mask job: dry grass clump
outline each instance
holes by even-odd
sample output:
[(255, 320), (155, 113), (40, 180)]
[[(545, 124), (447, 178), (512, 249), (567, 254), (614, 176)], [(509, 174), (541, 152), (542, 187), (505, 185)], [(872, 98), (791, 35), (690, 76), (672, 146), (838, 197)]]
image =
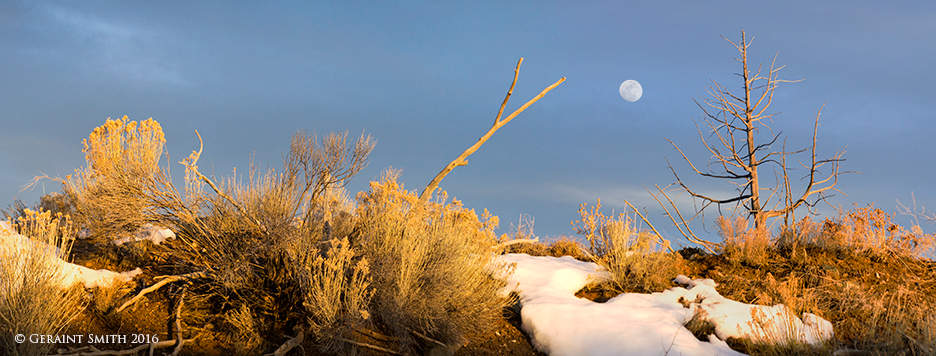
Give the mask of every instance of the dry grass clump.
[(479, 220), (475, 212), (465, 208), (456, 200), (445, 204), (445, 193), (438, 200), (421, 203), (415, 193), (404, 190), (396, 181), (399, 172), (388, 171), (379, 182), (371, 182), (371, 191), (359, 193), (357, 199), (358, 235), (353, 236), (354, 244), (362, 249), (364, 256), (369, 263), (374, 291), (371, 313), (375, 327), (394, 342), (386, 347), (405, 354), (411, 354), (427, 346), (443, 345), (461, 345), (470, 337), (482, 334), (489, 330), (501, 316), (502, 310), (511, 300), (498, 292), (506, 283), (492, 275), (506, 266), (495, 258), (492, 248), (497, 240), (485, 223)]
[(582, 243), (568, 236), (560, 236), (559, 238), (552, 241), (547, 248), (548, 255), (556, 257), (566, 256), (570, 256), (578, 260), (586, 261), (590, 261), (584, 246)]
[(17, 240), (8, 231), (0, 230), (0, 239), (8, 240), (0, 246), (0, 353), (7, 355), (33, 355), (50, 353), (55, 345), (47, 343), (15, 342), (14, 335), (55, 335), (60, 333), (81, 310), (84, 304), (83, 288), (78, 285), (63, 290), (61, 284), (65, 276), (57, 263), (59, 259), (66, 259), (69, 255), (73, 233), (68, 217), (57, 214), (54, 218), (49, 211), (39, 212), (23, 208), (22, 215), (11, 221), (13, 229), (18, 233), (28, 237), (27, 241)]
[(888, 214), (870, 205), (862, 208), (857, 208), (841, 214), (837, 219), (827, 219), (823, 221), (820, 242), (824, 248), (833, 250), (838, 249), (856, 252), (869, 251), (876, 254), (892, 254), (898, 256), (918, 256), (931, 251), (936, 247), (936, 234), (925, 234), (919, 226), (913, 226), (909, 231), (891, 221), (895, 214)]
[(830, 251), (858, 253), (868, 252), (877, 255), (888, 255), (906, 257), (922, 257), (936, 251), (936, 234), (926, 234), (919, 225), (912, 226), (909, 230), (891, 221), (896, 214), (888, 214), (878, 208), (874, 208), (873, 204), (866, 207), (840, 212), (838, 217), (825, 219), (819, 224), (805, 217), (791, 226), (783, 227), (776, 241), (776, 245), (788, 247), (811, 245)]
[(578, 260), (589, 262), (592, 261), (589, 256), (584, 245), (580, 242), (569, 236), (560, 236), (560, 237), (542, 242), (517, 244), (511, 245), (505, 249), (505, 253), (521, 253), (533, 256), (550, 256), (555, 257), (570, 256)]
[[(502, 234), (498, 241), (504, 253), (524, 253), (533, 256), (551, 256), (555, 257), (570, 256), (582, 261), (591, 261), (584, 245), (572, 237), (566, 236), (541, 241), (533, 232), (533, 219), (524, 214), (516, 225), (511, 224), (512, 235)], [(496, 216), (492, 216), (485, 210), (482, 219), (486, 225), (486, 231), (493, 235), (493, 229), (497, 227), (498, 221)]]
[(664, 290), (672, 286), (671, 279), (681, 273), (683, 261), (679, 254), (663, 252), (669, 244), (658, 235), (636, 229), (634, 220), (622, 213), (615, 217), (606, 217), (600, 210), (600, 199), (590, 211), (584, 203), (579, 208), (580, 220), (571, 222), (576, 232), (585, 237), (589, 244), (587, 251), (588, 257), (608, 271), (613, 288), (621, 292), (656, 292)]
[(767, 249), (771, 243), (769, 231), (763, 228), (755, 229), (749, 228), (747, 220), (739, 217), (729, 217), (719, 216), (716, 220), (717, 233), (724, 240), (721, 249), (723, 254), (728, 257), (731, 261), (745, 263), (755, 266), (763, 265), (766, 261), (767, 253)]

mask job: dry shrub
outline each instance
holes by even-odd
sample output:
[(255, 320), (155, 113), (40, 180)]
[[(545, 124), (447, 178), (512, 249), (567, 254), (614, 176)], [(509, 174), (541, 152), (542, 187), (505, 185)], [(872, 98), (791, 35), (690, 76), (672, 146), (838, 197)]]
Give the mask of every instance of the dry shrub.
[[(197, 168), (198, 152), (182, 162), (186, 165), (186, 194), (184, 198), (170, 189), (164, 189), (151, 199), (161, 212), (158, 218), (163, 224), (174, 227), (184, 247), (172, 251), (188, 268), (205, 272), (206, 278), (192, 291), (207, 294), (215, 304), (207, 306), (206, 313), (224, 315), (229, 325), (232, 320), (240, 320), (237, 328), (221, 331), (228, 333), (219, 339), (232, 343), (223, 346), (243, 350), (239, 342), (249, 342), (256, 351), (281, 342), (284, 335), (294, 334), (294, 327), (317, 319), (312, 336), (326, 348), (332, 347), (328, 341), (335, 326), (315, 315), (318, 311), (296, 306), (318, 306), (321, 300), (314, 300), (318, 284), (330, 281), (318, 280), (327, 266), (348, 267), (345, 254), (319, 256), (321, 242), (350, 237), (355, 223), (352, 213), (353, 205), (343, 189), (344, 182), (366, 166), (366, 159), (374, 145), (370, 138), (363, 135), (353, 144), (347, 143), (347, 135), (329, 134), (320, 141), (300, 133), (295, 135), (280, 172), (269, 170), (262, 174), (252, 164), (247, 182), (232, 177), (216, 182), (201, 175)], [(340, 286), (347, 289), (330, 292), (355, 294), (358, 282)]]
[(569, 256), (582, 261), (589, 261), (588, 257), (583, 244), (571, 237), (567, 236), (561, 236), (549, 244), (548, 251), (549, 255), (554, 257)]
[(304, 305), (310, 314), (308, 319), (312, 332), (323, 351), (330, 352), (347, 351), (348, 344), (343, 341), (353, 338), (355, 330), (366, 329), (362, 324), (370, 318), (368, 310), (369, 304), (374, 292), (369, 286), (370, 282), (369, 267), (365, 259), (356, 259), (347, 239), (340, 240), (332, 239), (326, 256), (316, 256), (310, 265), (306, 266), (309, 278), (302, 285), (305, 295)]
[(149, 251), (157, 260), (172, 261), (154, 266), (159, 274), (179, 274), (200, 272), (205, 275), (188, 289), (196, 303), (186, 303), (188, 319), (229, 326), (215, 335), (223, 348), (253, 352), (281, 343), (286, 334), (294, 334), (294, 327), (307, 322), (308, 312), (302, 307), (311, 277), (310, 270), (322, 240), (349, 237), (354, 226), (353, 205), (342, 188), (346, 180), (364, 168), (375, 142), (363, 134), (356, 142), (348, 144), (347, 134), (329, 134), (321, 139), (298, 132), (293, 138), (281, 171), (268, 170), (263, 173), (252, 164), (245, 181), (236, 176), (214, 180), (202, 175), (197, 166), (201, 151), (195, 152), (181, 163), (186, 167), (185, 188), (182, 193), (175, 187), (167, 169), (158, 166), (164, 140), (159, 124), (151, 119), (138, 124), (124, 119), (110, 120), (95, 130), (84, 143), (88, 167), (63, 180), (64, 189), (82, 222), (97, 236), (133, 232), (145, 222), (170, 228), (178, 235), (178, 241), (165, 248)]
[(258, 319), (254, 315), (249, 306), (242, 304), (239, 308), (230, 310), (226, 312), (221, 316), (220, 324), (225, 332), (221, 334), (219, 340), (222, 345), (234, 345), (235, 354), (242, 355), (256, 355), (263, 345), (264, 338), (258, 332), (261, 328)]
[(446, 204), (444, 191), (438, 200), (420, 204), (416, 194), (405, 190), (396, 182), (399, 172), (387, 171), (379, 182), (371, 182), (370, 191), (359, 193), (357, 210), (359, 235), (355, 236), (354, 244), (362, 249), (364, 256), (370, 264), (372, 282), (375, 292), (371, 305), (371, 316), (376, 327), (395, 341), (390, 347), (404, 354), (411, 354), (435, 343), (431, 339), (449, 345), (463, 344), (467, 339), (490, 331), (510, 300), (498, 292), (506, 283), (491, 276), (506, 266), (491, 253), (496, 238), (472, 210), (465, 209), (456, 199)]
[(0, 244), (0, 352), (5, 355), (33, 355), (50, 353), (55, 344), (26, 342), (18, 343), (14, 342), (14, 335), (58, 335), (80, 311), (84, 303), (82, 286), (78, 285), (62, 290), (61, 282), (64, 277), (57, 260), (68, 258), (73, 232), (67, 216), (58, 215), (53, 217), (50, 211), (40, 212), (24, 209), (23, 215), (12, 221), (13, 228), (20, 234), (28, 237), (27, 241), (17, 240), (8, 231), (0, 230), (0, 239), (7, 240)]
[(866, 207), (854, 209), (841, 214), (837, 219), (824, 219), (819, 243), (827, 250), (845, 250), (855, 252), (870, 251), (877, 254), (891, 254), (899, 256), (920, 256), (932, 251), (936, 245), (936, 234), (925, 234), (919, 226), (914, 226), (908, 231), (902, 227), (892, 222), (895, 214), (888, 214), (879, 209), (873, 208), (873, 204)]
[[(698, 305), (693, 312), (693, 316), (682, 325), (687, 329), (699, 340), (705, 342), (709, 342), (709, 336), (715, 334), (716, 330), (716, 325), (709, 318), (708, 312), (703, 309)], [(684, 306), (688, 307), (690, 304), (686, 300)], [(680, 301), (683, 302), (682, 298)]]
[(733, 260), (735, 260), (755, 266), (766, 264), (767, 249), (771, 244), (769, 231), (765, 229), (749, 229), (747, 220), (737, 217), (729, 217), (719, 216), (716, 220), (716, 224), (718, 235), (723, 239), (722, 252), (726, 256)]
[(75, 210), (76, 223), (90, 231), (91, 235), (111, 240), (121, 235), (134, 233), (138, 228), (148, 221), (144, 213), (152, 207), (147, 200), (147, 182), (160, 170), (158, 164), (163, 153), (164, 135), (160, 125), (151, 118), (141, 122), (131, 121), (126, 116), (117, 120), (108, 119), (105, 124), (95, 129), (83, 143), (87, 166), (68, 176), (63, 181), (63, 191)]
[(613, 287), (620, 292), (658, 292), (672, 286), (671, 280), (680, 273), (683, 263), (681, 256), (676, 253), (666, 253), (662, 251), (669, 243), (657, 235), (646, 231), (638, 231), (634, 225), (634, 220), (622, 213), (615, 217), (608, 217), (599, 211), (601, 206), (600, 201), (589, 211), (586, 204), (582, 204), (579, 209), (581, 220), (571, 222), (576, 232), (585, 237), (589, 244), (587, 252), (589, 258), (608, 271)]

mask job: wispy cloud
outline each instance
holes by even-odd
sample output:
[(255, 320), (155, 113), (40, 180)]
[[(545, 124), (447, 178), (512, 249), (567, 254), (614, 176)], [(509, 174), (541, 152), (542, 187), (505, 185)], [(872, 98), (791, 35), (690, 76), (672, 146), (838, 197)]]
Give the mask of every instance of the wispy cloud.
[[(120, 80), (126, 80), (157, 84), (186, 85), (192, 84), (183, 76), (178, 67), (178, 61), (171, 57), (171, 53), (179, 51), (172, 49), (180, 45), (178, 41), (163, 34), (137, 26), (132, 26), (112, 20), (106, 20), (96, 16), (53, 5), (46, 5), (41, 8), (52, 22), (52, 26), (63, 33), (68, 41), (79, 47), (78, 52), (94, 58), (87, 65), (100, 67)], [(65, 50), (74, 50), (72, 47)]]

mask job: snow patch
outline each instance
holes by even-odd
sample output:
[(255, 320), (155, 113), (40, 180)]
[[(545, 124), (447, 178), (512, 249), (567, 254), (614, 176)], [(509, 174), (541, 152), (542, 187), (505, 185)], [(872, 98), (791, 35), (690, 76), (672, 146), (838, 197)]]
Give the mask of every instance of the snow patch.
[(139, 268), (125, 272), (116, 272), (104, 269), (95, 270), (82, 266), (70, 263), (58, 257), (61, 253), (58, 247), (17, 234), (13, 231), (8, 221), (0, 222), (0, 258), (13, 262), (13, 271), (25, 271), (26, 259), (30, 253), (46, 254), (53, 268), (58, 274), (59, 286), (64, 289), (79, 283), (83, 284), (85, 288), (108, 287), (117, 282), (129, 282), (143, 271)]
[[(718, 285), (710, 279), (692, 279), (678, 275), (674, 281), (683, 286), (652, 294), (624, 293), (603, 303), (596, 303), (575, 297), (575, 293), (590, 282), (600, 280), (605, 275), (597, 264), (578, 261), (570, 257), (535, 257), (524, 254), (509, 254), (502, 257), (506, 263), (515, 265), (515, 271), (507, 280), (506, 292), (516, 291), (520, 294), (522, 327), (530, 337), (534, 347), (553, 356), (572, 355), (620, 355), (624, 354), (647, 355), (667, 354), (680, 355), (742, 355), (728, 347), (724, 341), (729, 337), (747, 337), (775, 342), (782, 342), (784, 337), (791, 336), (802, 342), (817, 343), (832, 337), (832, 324), (817, 316), (805, 313), (802, 320), (792, 315), (787, 307), (780, 305), (770, 307), (745, 304), (722, 297), (714, 288)], [(700, 311), (705, 311), (702, 317), (716, 325), (716, 334), (709, 337), (709, 342), (700, 341), (682, 325)], [(694, 301), (686, 308), (679, 300)]]
[(149, 240), (155, 245), (159, 245), (164, 241), (168, 239), (175, 239), (176, 235), (171, 230), (159, 227), (150, 224), (146, 224), (139, 229), (135, 236), (130, 236), (115, 240), (114, 243), (117, 245), (121, 245), (125, 243), (138, 241)]

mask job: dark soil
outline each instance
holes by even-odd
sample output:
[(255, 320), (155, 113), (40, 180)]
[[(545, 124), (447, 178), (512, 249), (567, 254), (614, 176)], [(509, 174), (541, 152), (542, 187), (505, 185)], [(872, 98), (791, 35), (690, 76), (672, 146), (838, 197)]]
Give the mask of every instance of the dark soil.
[(486, 335), (478, 340), (473, 340), (456, 352), (454, 356), (487, 356), (500, 355), (513, 356), (530, 355), (543, 356), (548, 355), (534, 349), (531, 344), (528, 335), (521, 328), (520, 306), (516, 305), (504, 310), (504, 318), (498, 324), (496, 330), (493, 334)]

